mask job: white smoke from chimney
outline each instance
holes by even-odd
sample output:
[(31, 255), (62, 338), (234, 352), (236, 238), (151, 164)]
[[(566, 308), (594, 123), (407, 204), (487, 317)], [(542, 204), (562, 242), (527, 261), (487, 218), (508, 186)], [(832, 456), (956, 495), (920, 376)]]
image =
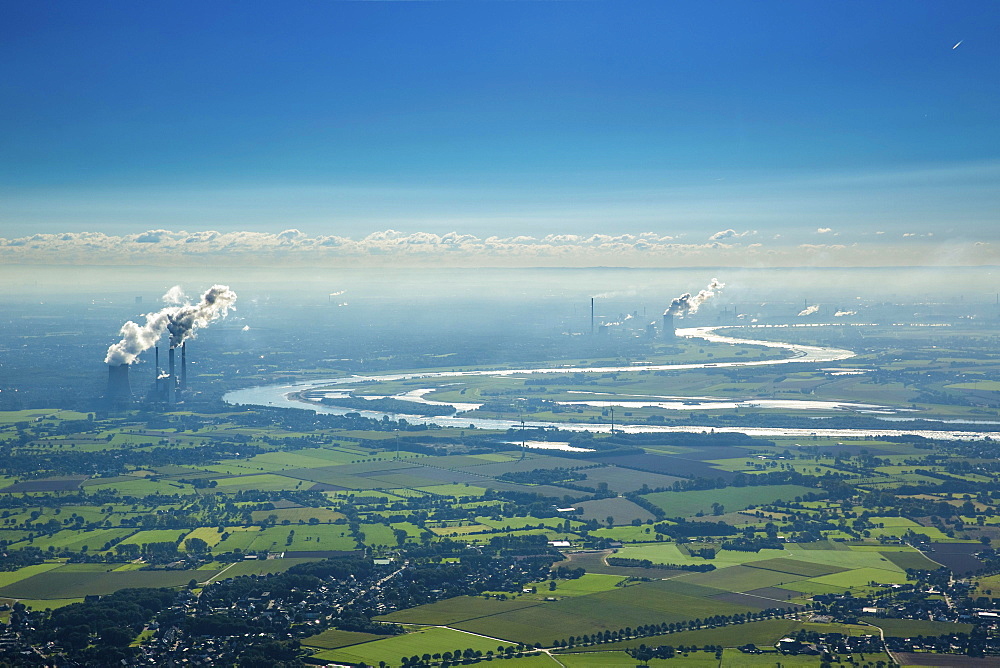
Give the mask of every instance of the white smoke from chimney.
[(811, 315), (819, 311), (820, 307), (819, 305), (810, 305), (798, 313), (798, 317), (802, 317)]
[(179, 285), (175, 285), (168, 290), (162, 297), (161, 299), (164, 303), (174, 305), (180, 305), (185, 303), (189, 300)]
[(107, 364), (112, 365), (131, 364), (140, 353), (154, 346), (166, 330), (168, 325), (167, 308), (158, 312), (145, 314), (146, 321), (144, 326), (130, 320), (121, 327), (120, 333), (123, 338), (118, 342), (109, 347), (105, 360)]
[(685, 293), (673, 299), (670, 305), (663, 314), (665, 315), (678, 315), (682, 317), (688, 314), (692, 314), (696, 313), (702, 304), (724, 288), (725, 284), (721, 282), (716, 278), (713, 278), (706, 289), (701, 290), (697, 295), (691, 295), (691, 293)]
[(852, 316), (858, 313), (855, 311), (850, 311), (838, 310), (834, 315), (834, 317), (839, 317)]
[(201, 301), (197, 304), (180, 306), (168, 313), (168, 324), (167, 328), (170, 334), (170, 347), (174, 348), (180, 345), (186, 340), (195, 336), (198, 329), (207, 325), (213, 321), (227, 316), (238, 295), (227, 286), (223, 285), (214, 285), (202, 295)]
[[(109, 347), (104, 361), (110, 365), (132, 364), (139, 354), (154, 346), (165, 332), (169, 332), (171, 337), (170, 347), (175, 347), (188, 338), (192, 338), (198, 329), (217, 319), (225, 317), (236, 299), (236, 294), (227, 286), (215, 285), (206, 292), (199, 303), (194, 305), (168, 306), (155, 313), (145, 314), (145, 323), (141, 325), (132, 321), (125, 322), (120, 331), (122, 339)], [(164, 296), (164, 300), (168, 301), (184, 295), (178, 286), (174, 286)]]

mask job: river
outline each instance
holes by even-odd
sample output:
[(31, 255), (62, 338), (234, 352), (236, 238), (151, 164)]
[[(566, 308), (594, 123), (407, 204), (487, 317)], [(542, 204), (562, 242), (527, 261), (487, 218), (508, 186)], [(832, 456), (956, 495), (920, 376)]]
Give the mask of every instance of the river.
[[(782, 359), (732, 362), (591, 367), (562, 366), (558, 367), (462, 371), (420, 372), (373, 375), (361, 375), (304, 381), (300, 383), (266, 385), (228, 392), (222, 399), (229, 404), (307, 409), (321, 413), (339, 415), (355, 412), (366, 418), (381, 419), (387, 412), (328, 406), (292, 398), (296, 394), (328, 386), (415, 379), (454, 378), (476, 376), (505, 376), (535, 374), (608, 373), (645, 370), (654, 371), (683, 370), (717, 367), (746, 367), (801, 363), (828, 363), (848, 359), (856, 355), (850, 350), (771, 341), (731, 337), (716, 333), (717, 329), (732, 329), (732, 326), (677, 329), (677, 336), (738, 345), (754, 345), (789, 350), (790, 356)], [(750, 427), (631, 425), (614, 425), (615, 431), (624, 433), (695, 432), (744, 433), (751, 436), (807, 438), (814, 435), (835, 438), (912, 434), (933, 438), (971, 440), (1000, 437), (1000, 431), (976, 431), (872, 429), (821, 429)], [(426, 424), (444, 427), (506, 430), (522, 426), (521, 420), (452, 416), (424, 416), (392, 413), (394, 419), (402, 418), (413, 424)], [(555, 428), (566, 431), (610, 432), (611, 424), (592, 422), (558, 422), (524, 421), (524, 427)], [(732, 399), (704, 397), (699, 401), (732, 403)], [(879, 406), (839, 404), (845, 407), (864, 407), (876, 413)], [(818, 408), (825, 408), (827, 402), (815, 402)], [(744, 404), (760, 403), (749, 398)], [(703, 410), (709, 406), (701, 405), (693, 407)], [(417, 394), (405, 398), (412, 400)]]

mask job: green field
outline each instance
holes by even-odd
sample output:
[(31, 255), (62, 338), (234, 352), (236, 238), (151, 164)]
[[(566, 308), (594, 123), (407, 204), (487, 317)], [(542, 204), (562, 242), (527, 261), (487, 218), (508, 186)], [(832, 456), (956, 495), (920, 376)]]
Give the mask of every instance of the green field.
[(724, 602), (720, 600), (677, 593), (670, 583), (661, 581), (640, 584), (585, 596), (571, 597), (515, 611), (457, 623), (455, 627), (474, 632), (493, 635), (513, 641), (549, 646), (554, 642), (569, 635), (589, 634), (651, 623), (673, 622), (711, 615), (745, 612), (751, 608)]
[[(249, 575), (263, 575), (283, 572), (296, 565), (316, 560), (305, 558), (282, 558), (275, 559), (248, 560), (234, 563), (224, 571), (223, 576), (227, 578)], [(205, 576), (199, 575), (199, 581)]]
[[(601, 653), (558, 654), (558, 661), (568, 668), (635, 668), (637, 664), (636, 660), (623, 652), (605, 652)], [(685, 657), (678, 656), (672, 659), (652, 659), (648, 665), (655, 668), (676, 665), (697, 668), (718, 668), (720, 662), (715, 659), (713, 653), (694, 652)]]
[(258, 475), (249, 475), (226, 478), (217, 478), (217, 491), (224, 491), (257, 490), (272, 491), (302, 489), (305, 483), (307, 489), (310, 485), (294, 478), (270, 474), (262, 474)]
[(661, 492), (645, 495), (646, 499), (666, 512), (668, 517), (690, 517), (699, 513), (712, 514), (714, 503), (719, 503), (728, 511), (742, 510), (752, 505), (759, 505), (771, 503), (779, 499), (786, 501), (790, 501), (797, 497), (812, 493), (816, 494), (822, 490), (795, 485), (762, 485), (761, 486), (733, 487), (719, 489), (677, 492)]
[(469, 648), (483, 652), (491, 651), (496, 652), (498, 645), (504, 644), (492, 638), (485, 638), (453, 629), (443, 628), (429, 628), (339, 649), (319, 651), (314, 658), (323, 660), (360, 663), (365, 662), (374, 666), (383, 660), (395, 665), (405, 656), (452, 652)]
[(753, 568), (749, 566), (739, 565), (706, 573), (698, 573), (677, 577), (679, 582), (698, 584), (711, 587), (725, 591), (743, 592), (762, 587), (769, 587), (792, 583), (803, 578), (792, 574)]
[(349, 534), (347, 525), (324, 525), (295, 525), (270, 527), (255, 534), (249, 550), (256, 551), (283, 552), (287, 551), (344, 550), (353, 550), (357, 548), (357, 543)]
[(541, 604), (538, 600), (524, 598), (500, 600), (493, 598), (463, 596), (444, 600), (434, 603), (394, 612), (378, 619), (399, 623), (431, 625), (449, 625), (468, 620), (481, 618), (522, 609)]
[(170, 530), (150, 530), (140, 531), (122, 541), (122, 544), (131, 544), (140, 545), (152, 543), (165, 543), (163, 542), (175, 543), (184, 538), (187, 532), (183, 530)]
[(788, 558), (776, 558), (752, 563), (751, 566), (756, 569), (763, 569), (805, 577), (815, 577), (827, 575), (847, 570), (841, 567), (824, 564), (819, 564)]
[(0, 571), (0, 591), (10, 586), (33, 577), (62, 567), (64, 564), (60, 562), (48, 562), (40, 564), (34, 565), (24, 567), (15, 571)]
[(619, 651), (629, 648), (638, 647), (643, 644), (648, 646), (667, 645), (678, 646), (682, 645), (689, 646), (720, 645), (724, 647), (736, 647), (750, 643), (763, 647), (773, 646), (779, 639), (793, 633), (803, 626), (801, 622), (784, 619), (775, 619), (710, 629), (702, 629), (641, 638), (636, 638), (618, 642), (595, 645), (560, 651), (560, 654), (567, 652), (599, 652), (611, 650)]
[(224, 552), (233, 551), (237, 548), (245, 552), (250, 550), (250, 546), (253, 544), (261, 530), (260, 527), (252, 526), (254, 527), (226, 527), (223, 535), (228, 532), (228, 537), (222, 539), (213, 550), (216, 552)]
[[(614, 591), (617, 585), (622, 582), (623, 578), (619, 576), (588, 573), (579, 578), (570, 580), (562, 580), (544, 581), (527, 585), (537, 587), (537, 596), (548, 597), (562, 597), (583, 596), (604, 591)], [(556, 588), (551, 590), (549, 582), (555, 582)]]
[[(702, 565), (709, 562), (700, 557), (694, 557), (681, 550), (675, 543), (649, 544), (629, 545), (619, 549), (618, 556), (625, 558), (648, 559), (654, 563)], [(758, 552), (749, 552), (722, 550), (718, 551), (715, 558), (710, 562), (719, 568), (766, 560), (789, 555), (787, 550), (762, 549)]]
[(39, 599), (57, 599), (79, 597), (91, 594), (108, 594), (124, 588), (137, 587), (176, 587), (185, 585), (192, 579), (201, 580), (205, 575), (205, 571), (199, 571), (197, 576), (194, 571), (115, 571), (116, 564), (101, 567), (108, 571), (86, 571), (69, 568), (52, 569), (7, 585), (0, 587), (0, 596), (10, 598)]
[(320, 649), (335, 649), (352, 645), (360, 644), (366, 642), (383, 639), (385, 637), (369, 633), (345, 631), (337, 629), (329, 629), (321, 633), (302, 639), (302, 645), (308, 647)]

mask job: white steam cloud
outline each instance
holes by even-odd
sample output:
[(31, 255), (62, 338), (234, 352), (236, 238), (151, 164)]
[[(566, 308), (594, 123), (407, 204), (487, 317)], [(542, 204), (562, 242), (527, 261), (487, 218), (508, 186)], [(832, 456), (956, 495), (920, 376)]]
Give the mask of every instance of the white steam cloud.
[(175, 285), (168, 290), (161, 298), (164, 303), (176, 305), (180, 305), (185, 303), (189, 300), (179, 285)]
[(213, 321), (227, 316), (235, 301), (237, 296), (228, 286), (220, 285), (214, 285), (204, 293), (199, 304), (181, 306), (169, 313), (168, 318), (169, 322), (167, 328), (170, 333), (170, 348), (176, 347), (182, 344), (186, 339), (194, 337), (198, 329), (207, 325)]
[[(122, 339), (109, 347), (105, 360), (108, 365), (132, 364), (140, 353), (154, 346), (163, 334), (170, 332), (170, 347), (174, 347), (195, 336), (197, 330), (215, 320), (226, 317), (238, 296), (228, 286), (215, 285), (203, 294), (199, 303), (166, 306), (158, 312), (145, 314), (145, 324), (127, 321), (120, 330)], [(177, 303), (176, 299), (186, 300), (179, 286), (174, 286), (164, 296), (164, 301)]]
[(852, 311), (838, 310), (834, 315), (834, 317), (843, 317), (856, 315), (857, 313), (856, 311)]
[(820, 307), (819, 305), (810, 305), (798, 313), (799, 317), (809, 316), (819, 311)]
[(678, 315), (682, 317), (688, 314), (692, 314), (696, 313), (702, 304), (724, 288), (725, 284), (713, 278), (707, 288), (702, 290), (696, 296), (689, 293), (685, 293), (673, 299), (671, 303), (665, 311), (664, 315)]

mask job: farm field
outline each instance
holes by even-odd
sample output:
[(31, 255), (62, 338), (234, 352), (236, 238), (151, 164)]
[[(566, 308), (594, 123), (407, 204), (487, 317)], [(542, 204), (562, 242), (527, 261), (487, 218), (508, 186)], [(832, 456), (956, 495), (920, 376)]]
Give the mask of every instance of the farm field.
[[(117, 571), (108, 566), (106, 570), (94, 570), (84, 571), (63, 567), (49, 570), (4, 586), (0, 588), (0, 597), (24, 599), (64, 599), (96, 594), (109, 594), (124, 588), (141, 587), (178, 587), (187, 584), (193, 577), (193, 573), (188, 571)], [(196, 579), (206, 578), (212, 574), (201, 571)]]
[(386, 621), (408, 624), (439, 626), (450, 625), (459, 622), (487, 617), (534, 606), (540, 604), (538, 600), (524, 598), (500, 600), (494, 598), (472, 597), (467, 596), (448, 599), (434, 603), (394, 612), (379, 618)]
[(690, 517), (699, 513), (712, 514), (714, 502), (720, 504), (728, 511), (742, 510), (750, 506), (768, 504), (780, 499), (789, 501), (807, 494), (815, 494), (817, 490), (795, 485), (764, 485), (762, 486), (736, 487), (716, 490), (678, 492), (662, 492), (644, 495), (647, 500), (665, 511), (668, 517)]
[(719, 590), (703, 590), (708, 596), (693, 596), (675, 592), (664, 583), (653, 582), (637, 584), (629, 587), (566, 598), (555, 602), (545, 602), (540, 605), (454, 624), (458, 628), (478, 633), (488, 633), (515, 642), (549, 645), (560, 638), (560, 629), (564, 634), (581, 635), (645, 624), (686, 620), (707, 615), (732, 614), (766, 607), (734, 604), (711, 598), (712, 593), (723, 593)]
[(658, 645), (689, 646), (720, 645), (724, 647), (736, 647), (750, 643), (763, 647), (773, 646), (780, 638), (787, 636), (803, 627), (802, 623), (796, 620), (778, 619), (753, 622), (729, 627), (676, 632), (660, 636), (641, 638), (558, 651), (559, 654), (574, 652), (583, 652), (622, 651), (628, 648), (634, 648), (644, 644), (648, 646)]
[(498, 645), (496, 639), (486, 638), (452, 629), (434, 627), (409, 632), (401, 635), (354, 645), (331, 651), (320, 651), (313, 656), (317, 659), (334, 661), (363, 662), (376, 666), (379, 661), (398, 661), (400, 656), (408, 656), (448, 652), (468, 649), (495, 652)]
[(345, 631), (336, 629), (329, 629), (319, 634), (305, 638), (301, 641), (304, 646), (320, 649), (335, 649), (382, 639), (382, 637), (375, 634), (360, 632)]
[[(206, 615), (206, 623), (246, 635), (274, 627), (275, 638), (301, 638), (315, 661), (398, 665), (401, 658), (470, 649), (484, 653), (523, 643), (555, 652), (504, 659), (505, 665), (637, 666), (624, 649), (653, 644), (725, 646), (725, 652), (693, 652), (649, 665), (816, 665), (816, 659), (773, 653), (778, 638), (822, 635), (871, 636), (873, 627), (847, 624), (860, 615), (892, 634), (949, 635), (949, 643), (969, 642), (971, 628), (987, 629), (990, 618), (974, 614), (995, 604), (1000, 526), (992, 444), (981, 440), (945, 441), (924, 436), (755, 438), (733, 431), (631, 433), (429, 428), (396, 421), (250, 406), (213, 413), (193, 402), (182, 411), (135, 411), (96, 415), (75, 432), (51, 415), (27, 426), (0, 419), (0, 435), (15, 462), (32, 466), (0, 471), (0, 540), (11, 569), (0, 572), (0, 598), (44, 622), (44, 609), (84, 603), (135, 587), (168, 587), (184, 616)], [(490, 403), (489, 415), (513, 411), (608, 423), (601, 406), (559, 411), (546, 401), (578, 400), (580, 391), (607, 402), (626, 395), (828, 398), (858, 387), (874, 398), (880, 390), (923, 411), (913, 383), (879, 382), (804, 367), (759, 377), (737, 368), (703, 369), (689, 375), (628, 371), (555, 377), (441, 378), (436, 397)], [(756, 421), (765, 427), (810, 414), (846, 425), (875, 417), (807, 411), (798, 416), (741, 407), (739, 411), (615, 410), (634, 423), (713, 418), (720, 426)], [(438, 381), (424, 378), (358, 385), (362, 394), (425, 389)], [(582, 451), (519, 451), (520, 440), (575, 446)], [(403, 625), (406, 632), (393, 637), (369, 633), (383, 623)], [(743, 655), (734, 648), (750, 642), (767, 650), (763, 655)], [(906, 362), (887, 365), (901, 375), (924, 367)], [(854, 653), (856, 661), (888, 661), (888, 655)], [(677, 359), (699, 357), (687, 342)], [(939, 400), (943, 385), (919, 390)], [(18, 620), (19, 610), (5, 610), (4, 620)]]

